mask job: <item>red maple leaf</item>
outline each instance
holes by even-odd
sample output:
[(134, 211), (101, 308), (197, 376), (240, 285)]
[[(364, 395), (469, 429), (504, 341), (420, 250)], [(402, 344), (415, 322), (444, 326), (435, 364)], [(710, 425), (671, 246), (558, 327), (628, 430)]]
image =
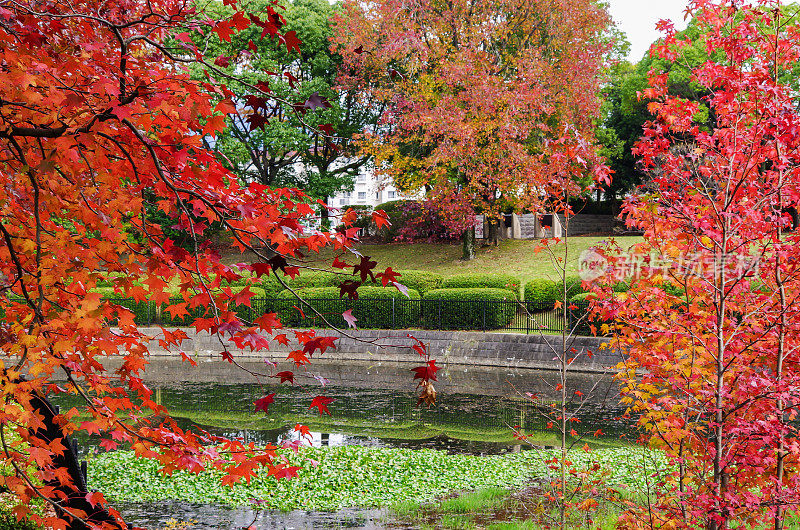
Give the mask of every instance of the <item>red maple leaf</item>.
[(261, 316), (255, 319), (254, 322), (256, 324), (262, 329), (269, 333), (276, 328), (281, 328), (282, 324), (278, 318), (276, 313), (266, 313)]
[(307, 426), (300, 424), (296, 424), (294, 428), (294, 431), (300, 433), (301, 436), (305, 438), (309, 438), (310, 439), (312, 437), (309, 429)]
[(301, 350), (294, 350), (287, 355), (287, 360), (292, 360), (297, 366), (301, 366), (309, 363), (309, 359), (306, 357), (305, 353)]
[(385, 211), (381, 210), (375, 210), (372, 214), (372, 220), (376, 225), (378, 229), (385, 227), (389, 227), (391, 223), (390, 224), (389, 218)]
[(271, 393), (273, 394), (266, 395), (262, 397), (255, 401), (255, 411), (263, 411), (264, 413), (268, 413), (268, 409), (269, 405), (273, 403), (274, 399), (275, 393)]
[(280, 378), (280, 383), (287, 381), (291, 382), (289, 383), (294, 385), (294, 373), (290, 371), (281, 371), (270, 377)]
[(395, 271), (394, 272), (390, 266), (384, 272), (375, 274), (375, 276), (381, 280), (381, 285), (385, 286), (391, 283), (393, 284), (397, 283), (397, 280), (401, 275)]
[(335, 349), (335, 343), (336, 337), (326, 336), (309, 339), (304, 345), (303, 352), (312, 355), (319, 349), (320, 354), (324, 354), (327, 349), (331, 348)]
[(436, 372), (442, 368), (435, 366), (435, 360), (429, 360), (425, 365), (413, 368), (412, 370), (415, 374), (413, 379), (421, 379), (421, 381), (437, 381)]
[(252, 263), (249, 267), (252, 271), (256, 273), (259, 279), (262, 275), (268, 275), (272, 269), (271, 265), (268, 263)]
[(214, 64), (221, 67), (227, 67), (230, 65), (230, 61), (233, 57), (222, 55), (221, 55), (215, 59)]
[(339, 285), (340, 291), (340, 298), (347, 294), (349, 299), (358, 300), (358, 295), (357, 290), (361, 283), (348, 280)]
[(280, 464), (269, 471), (268, 474), (276, 477), (276, 479), (287, 478), (292, 478), (298, 475), (296, 474), (301, 468), (297, 466), (289, 466), (285, 464)]
[(292, 30), (283, 34), (283, 39), (287, 49), (290, 53), (293, 49), (300, 53), (300, 49), (301, 41), (297, 38), (296, 31)]
[(269, 123), (269, 119), (262, 115), (256, 112), (254, 112), (248, 116), (247, 120), (249, 123), (249, 130), (252, 131), (258, 128), (264, 129), (265, 125)]
[(350, 267), (350, 265), (344, 261), (340, 261), (338, 257), (335, 257), (333, 263), (332, 261), (332, 265), (334, 268), (345, 269)]
[(368, 277), (375, 281), (375, 277), (372, 271), (375, 267), (377, 265), (377, 261), (372, 261), (369, 256), (362, 256), (359, 264), (354, 266), (353, 274), (359, 273), (361, 281), (362, 282), (366, 281), (367, 277)]
[(213, 31), (217, 33), (220, 38), (221, 39), (231, 43), (231, 36), (233, 33), (233, 24), (229, 21), (219, 21), (214, 25)]
[(331, 415), (331, 414), (326, 406), (334, 401), (334, 399), (329, 397), (323, 396), (316, 396), (312, 401), (311, 405), (309, 406), (309, 410), (317, 406), (320, 415), (324, 413)]
[(423, 342), (412, 335), (406, 335), (416, 343), (411, 346), (421, 357), (427, 357), (427, 347)]

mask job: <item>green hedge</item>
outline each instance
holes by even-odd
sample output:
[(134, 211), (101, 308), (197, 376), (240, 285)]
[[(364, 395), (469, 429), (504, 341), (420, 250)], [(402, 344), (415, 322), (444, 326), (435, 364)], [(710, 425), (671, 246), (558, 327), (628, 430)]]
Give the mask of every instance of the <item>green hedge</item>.
[(499, 302), (515, 302), (517, 297), (506, 289), (478, 288), (465, 289), (445, 288), (427, 292), (422, 302), (422, 324), (427, 329), (440, 329), (444, 330), (459, 329), (499, 329), (508, 326), (511, 322), (517, 310), (516, 304)]
[(686, 292), (683, 285), (676, 284), (667, 282), (664, 282), (661, 287), (664, 292), (670, 295), (682, 298), (685, 298)]
[[(379, 287), (363, 286), (358, 289), (359, 299), (340, 298), (340, 291), (338, 287), (305, 288), (297, 290), (298, 295), (326, 318), (329, 323), (338, 327), (348, 327), (341, 314), (351, 308), (358, 328), (376, 328), (383, 329), (417, 327), (420, 309), (419, 304), (420, 296), (417, 291), (409, 289), (408, 298), (393, 287)], [(278, 303), (278, 313), (284, 326), (311, 327), (324, 327), (327, 325), (317, 317), (306, 304), (299, 302), (288, 289), (279, 294)], [(304, 317), (293, 306), (303, 309)]]
[[(293, 289), (328, 287), (337, 287), (346, 280), (355, 281), (359, 279), (357, 276), (323, 271), (304, 271), (294, 279), (285, 278), (287, 285)], [(416, 291), (421, 295), (430, 290), (441, 288), (443, 277), (439, 274), (431, 272), (418, 270), (396, 270), (400, 275), (398, 282), (412, 290)], [(374, 283), (368, 279), (364, 286), (377, 286), (382, 287), (381, 280), (376, 278)], [(285, 289), (281, 287), (276, 291), (276, 295)]]
[(601, 335), (601, 325), (606, 324), (613, 325), (613, 321), (602, 320), (597, 316), (587, 315), (591, 304), (591, 300), (596, 296), (592, 293), (584, 292), (576, 295), (570, 298), (568, 316), (570, 329), (572, 329), (575, 334), (589, 336), (593, 335), (591, 327), (595, 327), (597, 335)]
[[(396, 270), (400, 275), (397, 281), (411, 290), (416, 290), (422, 297), (428, 291), (441, 288), (444, 278), (439, 274), (431, 272), (418, 270)], [(380, 280), (376, 278), (376, 283), (380, 284)]]
[(503, 274), (474, 273), (463, 274), (445, 278), (442, 284), (442, 289), (473, 289), (477, 288), (500, 289), (508, 290), (514, 293), (516, 298), (519, 299), (521, 280), (513, 275)]
[(559, 298), (559, 286), (555, 281), (547, 279), (534, 279), (527, 282), (524, 287), (524, 300), (529, 311), (536, 311), (552, 309)]
[(293, 279), (287, 276), (283, 278), (287, 285), (293, 289), (301, 289), (313, 287), (335, 287), (350, 278), (346, 275), (336, 274), (332, 272), (301, 270), (300, 274)]
[[(138, 302), (133, 299), (114, 292), (114, 288), (106, 287), (93, 290), (100, 293), (104, 299), (111, 300), (115, 303), (133, 312), (135, 322), (140, 325), (159, 323), (166, 326), (189, 326), (195, 318), (206, 316), (206, 307), (187, 308), (189, 316), (174, 317), (166, 310), (167, 304), (161, 304), (159, 308), (156, 303), (149, 301)], [(266, 291), (258, 287), (250, 287), (251, 292), (255, 295), (250, 299), (251, 307), (243, 305), (234, 305), (230, 308), (243, 320), (250, 322), (265, 313), (274, 311), (275, 297), (268, 297)], [(244, 287), (231, 287), (233, 293), (239, 293)], [(181, 303), (183, 298), (172, 298), (173, 303)]]
[(631, 286), (631, 281), (622, 280), (622, 281), (617, 282), (612, 285), (612, 291), (616, 293), (622, 293), (627, 292), (631, 289), (632, 285)]
[[(566, 298), (569, 300), (575, 296), (582, 293), (586, 292), (582, 285), (582, 281), (579, 275), (569, 275), (565, 277), (567, 288), (567, 294)], [(559, 286), (559, 293), (561, 290), (561, 286)]]
[[(559, 280), (555, 281), (546, 279), (535, 279), (527, 282), (524, 289), (524, 298), (529, 311), (534, 311), (546, 309), (552, 309), (555, 305), (556, 301), (562, 300), (563, 294), (563, 283)], [(585, 292), (582, 286), (582, 281), (580, 277), (576, 275), (569, 275), (565, 278), (567, 287), (566, 297), (568, 300), (578, 294)]]

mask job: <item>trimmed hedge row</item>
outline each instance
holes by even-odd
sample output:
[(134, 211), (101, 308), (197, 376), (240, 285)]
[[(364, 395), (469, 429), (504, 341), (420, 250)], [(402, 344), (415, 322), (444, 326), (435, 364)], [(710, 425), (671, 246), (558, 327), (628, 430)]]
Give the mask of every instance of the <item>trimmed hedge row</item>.
[[(563, 293), (563, 286), (561, 281), (555, 281), (547, 279), (535, 279), (525, 283), (524, 294), (524, 298), (528, 311), (532, 312), (551, 309), (555, 306), (556, 302), (562, 299)], [(582, 286), (582, 281), (580, 277), (575, 275), (570, 275), (566, 277), (567, 298), (568, 300), (578, 294), (585, 292)]]
[[(187, 308), (188, 316), (174, 317), (166, 310), (167, 304), (157, 304), (152, 301), (137, 301), (122, 294), (115, 293), (113, 287), (104, 287), (93, 290), (100, 293), (104, 299), (112, 301), (118, 305), (131, 311), (134, 315), (135, 323), (148, 323), (159, 322), (163, 325), (182, 326), (190, 325), (195, 318), (206, 316), (206, 308), (202, 307), (192, 308)], [(242, 304), (232, 305), (231, 309), (243, 320), (251, 321), (265, 313), (274, 311), (274, 298), (268, 297), (266, 290), (256, 287), (251, 287), (250, 291), (254, 294), (250, 299), (251, 307)], [(232, 292), (237, 293), (241, 291), (242, 287), (233, 287)], [(182, 298), (172, 298), (173, 302), (178, 303), (183, 302)]]
[(399, 270), (400, 276), (397, 281), (407, 287), (416, 291), (421, 295), (425, 295), (429, 291), (442, 288), (444, 279), (440, 274), (418, 270)]
[(604, 320), (596, 315), (588, 315), (591, 304), (591, 300), (596, 296), (592, 293), (584, 292), (571, 297), (569, 301), (568, 322), (570, 328), (575, 334), (589, 336), (593, 335), (592, 330), (594, 326), (597, 335), (601, 335), (601, 325), (606, 324), (613, 325), (613, 320)]
[(459, 329), (497, 329), (509, 326), (518, 308), (514, 304), (496, 302), (515, 302), (517, 297), (506, 289), (478, 288), (467, 289), (445, 288), (426, 292), (422, 306), (422, 326), (428, 329), (450, 330)]
[(501, 289), (508, 290), (514, 293), (516, 298), (519, 299), (521, 280), (513, 275), (503, 274), (475, 273), (471, 274), (464, 274), (452, 276), (444, 279), (442, 286), (443, 289), (474, 289), (478, 288)]
[(556, 282), (548, 279), (535, 279), (527, 282), (524, 288), (524, 299), (529, 311), (533, 311), (545, 309), (551, 309), (555, 306), (555, 302), (560, 298), (558, 291)]
[[(415, 327), (419, 320), (419, 304), (420, 296), (417, 291), (409, 289), (407, 297), (394, 288), (362, 286), (358, 289), (359, 299), (340, 298), (340, 291), (338, 287), (315, 287), (298, 289), (297, 294), (307, 303), (300, 303), (289, 289), (281, 292), (276, 303), (278, 315), (285, 326), (309, 327), (326, 325), (317, 315), (308, 308), (308, 304), (324, 316), (329, 323), (338, 327), (348, 327), (342, 315), (347, 309), (352, 309), (352, 315), (357, 319), (356, 324), (359, 328), (376, 328), (383, 329)], [(297, 308), (302, 309), (302, 315)]]
[[(304, 271), (294, 279), (286, 279), (287, 284), (294, 289), (317, 287), (337, 287), (346, 280), (354, 280), (356, 276), (322, 271)], [(410, 289), (416, 291), (421, 295), (430, 290), (436, 289), (442, 286), (443, 277), (436, 273), (418, 270), (397, 270), (400, 275), (398, 282)], [(382, 287), (380, 280), (376, 280), (374, 284), (368, 279), (364, 286), (375, 286)]]

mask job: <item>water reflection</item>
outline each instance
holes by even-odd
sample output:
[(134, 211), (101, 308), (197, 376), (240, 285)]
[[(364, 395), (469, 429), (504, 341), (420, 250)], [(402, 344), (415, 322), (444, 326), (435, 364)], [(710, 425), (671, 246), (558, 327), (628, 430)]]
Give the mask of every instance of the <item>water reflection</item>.
[(188, 527), (192, 530), (240, 530), (253, 525), (259, 529), (283, 529), (287, 530), (317, 528), (321, 529), (330, 528), (342, 529), (346, 528), (373, 529), (386, 528), (387, 512), (379, 509), (351, 510), (342, 510), (337, 513), (297, 511), (290, 512), (264, 511), (257, 512), (250, 508), (233, 508), (210, 504), (196, 504), (172, 501), (147, 503), (116, 503), (115, 505), (130, 524), (147, 528), (153, 530), (165, 528), (171, 521), (176, 522), (193, 523)]
[[(428, 447), (480, 454), (502, 453), (515, 449), (519, 442), (513, 437), (513, 427), (521, 426), (537, 445), (550, 446), (558, 444), (556, 432), (546, 426), (554, 417), (550, 406), (554, 403), (557, 378), (555, 373), (526, 370), (442, 370), (437, 385), (439, 398), (435, 407), (417, 407), (414, 386), (407, 366), (371, 366), (366, 371), (362, 367), (328, 366), (318, 366), (313, 385), (280, 385), (238, 381), (232, 376), (219, 381), (191, 382), (192, 373), (151, 382), (156, 401), (165, 405), (182, 428), (203, 429), (209, 433), (263, 445), (298, 440), (299, 434), (293, 430), (297, 423), (309, 426), (314, 446), (357, 445), (416, 448)], [(584, 395), (576, 431), (590, 434), (601, 428), (605, 440), (590, 439), (590, 443), (610, 443), (631, 432), (631, 422), (620, 419), (624, 412), (617, 399), (617, 389), (610, 375), (575, 374), (572, 385)], [(319, 415), (308, 406), (317, 394), (333, 398), (330, 415)], [(266, 414), (254, 411), (254, 403), (260, 396), (275, 392), (275, 399)], [(63, 406), (73, 406), (74, 397), (59, 396), (54, 400)], [(172, 373), (173, 365), (151, 368), (151, 373)], [(323, 387), (315, 383), (320, 376), (331, 381)], [(535, 392), (539, 397), (532, 401), (524, 392)], [(95, 445), (97, 440), (83, 439), (84, 444)], [(569, 405), (574, 409), (580, 404), (576, 401)]]
[[(149, 385), (155, 389), (155, 399), (167, 407), (182, 428), (202, 429), (212, 433), (261, 445), (299, 440), (294, 428), (298, 422), (309, 426), (313, 446), (364, 445), (379, 447), (430, 448), (473, 454), (491, 454), (525, 449), (513, 436), (513, 426), (522, 426), (539, 446), (554, 446), (559, 441), (556, 433), (546, 425), (552, 418), (549, 405), (556, 399), (557, 374), (530, 370), (445, 368), (439, 374), (437, 406), (429, 408), (418, 407), (408, 365), (387, 364), (351, 365), (316, 363), (313, 385), (296, 386), (267, 384), (246, 377), (225, 363), (204, 363), (195, 371), (183, 363), (161, 359), (148, 368)], [(131, 523), (154, 530), (164, 528), (170, 520), (196, 522), (190, 529), (240, 529), (253, 524), (260, 529), (285, 528), (386, 528), (386, 512), (381, 510), (344, 510), (336, 513), (255, 511), (248, 507), (234, 509), (218, 506), (165, 501), (152, 503), (120, 503), (117, 507)], [(571, 384), (585, 396), (577, 430), (588, 434), (602, 428), (603, 439), (589, 438), (589, 443), (599, 445), (614, 443), (631, 432), (631, 421), (619, 419), (624, 412), (617, 399), (617, 389), (610, 375), (575, 374)], [(316, 394), (335, 398), (330, 406), (331, 416), (314, 414), (307, 408)], [(277, 393), (267, 415), (254, 412), (254, 400), (270, 392)], [(79, 404), (74, 397), (61, 395), (53, 399), (64, 408)], [(85, 437), (80, 440), (83, 451), (93, 451), (100, 440)], [(331, 381), (323, 388), (317, 382), (320, 377)], [(539, 394), (534, 402), (524, 392)]]

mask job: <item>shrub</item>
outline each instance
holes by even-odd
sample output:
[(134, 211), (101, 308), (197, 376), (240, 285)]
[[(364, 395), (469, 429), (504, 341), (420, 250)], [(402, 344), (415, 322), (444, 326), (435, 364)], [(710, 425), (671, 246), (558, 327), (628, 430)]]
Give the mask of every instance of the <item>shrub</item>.
[[(443, 277), (439, 274), (431, 272), (418, 270), (396, 270), (401, 275), (398, 279), (398, 283), (402, 284), (408, 288), (417, 291), (422, 297), (427, 292), (431, 290), (442, 288)], [(376, 278), (376, 283), (380, 285), (380, 280)]]
[[(579, 275), (567, 275), (566, 278), (567, 292), (566, 297), (568, 301), (573, 297), (579, 294), (586, 292), (582, 285), (582, 281)], [(558, 288), (559, 293), (561, 291), (560, 286)], [(559, 284), (558, 280), (556, 283)]]
[(603, 320), (599, 316), (588, 314), (591, 304), (591, 300), (595, 297), (594, 293), (583, 292), (575, 295), (569, 299), (569, 306), (568, 314), (569, 326), (575, 334), (589, 336), (593, 335), (592, 330), (593, 326), (596, 330), (596, 334), (601, 335), (601, 328), (602, 324), (607, 324), (612, 325), (614, 321)]
[[(299, 289), (313, 287), (337, 287), (346, 280), (357, 281), (357, 277), (352, 275), (321, 271), (304, 271), (293, 280), (287, 279), (287, 284), (293, 289)], [(420, 294), (441, 287), (443, 277), (437, 273), (415, 270), (399, 270), (394, 272), (400, 273), (399, 282), (409, 288), (416, 291)], [(374, 283), (368, 279), (364, 286), (381, 286), (381, 280), (376, 278)], [(281, 286), (276, 294), (283, 290)]]
[[(151, 301), (137, 301), (120, 293), (115, 293), (113, 288), (107, 287), (95, 289), (104, 299), (109, 300), (133, 312), (135, 322), (140, 325), (157, 324), (172, 326), (187, 326), (196, 318), (205, 316), (207, 312), (206, 307), (187, 308), (188, 316), (173, 317), (170, 312), (166, 311), (167, 304), (158, 305)], [(267, 296), (264, 289), (257, 287), (250, 287), (251, 292), (255, 294), (250, 300), (251, 306), (241, 305), (232, 305), (231, 309), (242, 319), (249, 322), (267, 312), (274, 311), (275, 299)], [(184, 299), (173, 296), (170, 303), (180, 303)], [(231, 287), (233, 293), (241, 292), (243, 286)]]
[(427, 292), (422, 302), (422, 320), (424, 328), (445, 330), (456, 329), (497, 329), (507, 327), (515, 316), (517, 305), (510, 302), (516, 302), (516, 296), (507, 289), (483, 288), (444, 288)]
[(405, 204), (412, 201), (404, 200), (393, 200), (377, 205), (374, 210), (382, 210), (387, 214), (390, 224), (390, 226), (377, 229), (373, 222), (371, 232), (376, 234), (383, 242), (390, 242), (395, 240), (401, 227), (405, 225), (408, 219), (408, 214)]
[(417, 291), (422, 295), (432, 290), (441, 288), (443, 283), (444, 278), (439, 274), (427, 271), (413, 270), (400, 270), (401, 277), (399, 278), (399, 282), (409, 288)]
[(686, 292), (684, 286), (674, 283), (664, 282), (661, 287), (664, 292), (670, 295), (682, 298), (686, 298)]
[[(357, 320), (356, 325), (360, 328), (379, 328), (384, 329), (412, 327), (418, 325), (420, 293), (409, 288), (408, 299), (395, 288), (363, 286), (358, 289), (359, 299), (340, 298), (340, 291), (338, 287), (303, 288), (297, 291), (298, 295), (313, 308), (324, 316), (329, 323), (337, 327), (348, 326), (341, 314), (351, 308), (352, 314)], [(309, 309), (306, 304), (301, 304), (288, 289), (280, 293), (278, 301), (279, 316), (284, 325), (303, 327), (326, 327), (325, 323)], [(293, 305), (303, 310), (304, 317)]]
[(558, 290), (558, 285), (555, 281), (547, 279), (534, 279), (527, 282), (524, 287), (524, 298), (528, 311), (532, 312), (553, 309), (557, 300), (560, 298)]
[(622, 293), (627, 292), (631, 289), (631, 285), (630, 280), (626, 281), (625, 279), (621, 281), (617, 282), (612, 285), (612, 291), (616, 293)]
[[(288, 286), (294, 289), (301, 289), (313, 287), (333, 287), (337, 286), (348, 278), (344, 275), (331, 272), (307, 270), (301, 270), (300, 274), (293, 279), (287, 276), (282, 278)], [(279, 292), (284, 290), (282, 287)]]
[(516, 298), (519, 298), (521, 282), (519, 278), (511, 275), (503, 274), (472, 273), (453, 276), (445, 279), (442, 283), (442, 288), (447, 289), (473, 289), (477, 288), (496, 289), (504, 289), (513, 292)]

